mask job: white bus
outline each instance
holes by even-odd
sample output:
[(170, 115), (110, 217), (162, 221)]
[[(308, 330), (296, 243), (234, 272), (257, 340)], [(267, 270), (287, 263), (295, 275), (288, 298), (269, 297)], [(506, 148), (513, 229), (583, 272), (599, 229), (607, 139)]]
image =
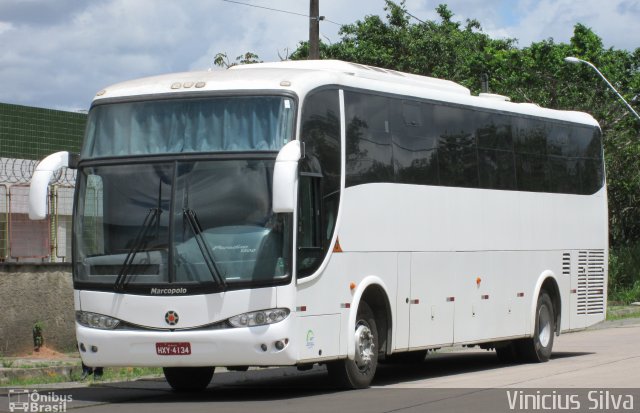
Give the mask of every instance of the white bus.
[(53, 172), (64, 165), (78, 168), (74, 212), (73, 270), (77, 339), (84, 363), (90, 366), (161, 366), (174, 390), (205, 389), (217, 365), (241, 370), (249, 366), (297, 366), (302, 369), (324, 363), (337, 385), (354, 388), (369, 386), (379, 361), (396, 358), (422, 359), (428, 350), (453, 345), (474, 345), (496, 349), (499, 359), (543, 362), (550, 358), (555, 335), (603, 321), (606, 312), (608, 240), (607, 205), (601, 133), (597, 122), (588, 114), (544, 109), (532, 104), (517, 104), (495, 95), (472, 96), (468, 89), (452, 82), (339, 61), (298, 61), (237, 66), (225, 71), (179, 73), (125, 82), (99, 91), (92, 103), (82, 154), (56, 153), (41, 163), (33, 177), (31, 192), (31, 217), (45, 217), (47, 184)]

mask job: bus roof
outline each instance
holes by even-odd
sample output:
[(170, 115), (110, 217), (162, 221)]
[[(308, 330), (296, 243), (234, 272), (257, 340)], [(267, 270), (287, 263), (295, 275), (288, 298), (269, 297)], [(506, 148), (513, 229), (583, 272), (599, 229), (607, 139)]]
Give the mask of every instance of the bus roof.
[(224, 91), (291, 91), (302, 97), (311, 90), (324, 85), (335, 85), (432, 100), (475, 107), (481, 109), (486, 109), (598, 126), (597, 122), (591, 115), (581, 112), (547, 109), (531, 103), (514, 103), (499, 95), (484, 94), (472, 96), (469, 89), (452, 81), (406, 73), (359, 64), (335, 60), (302, 60), (253, 64), (234, 66), (227, 70), (217, 70), (174, 73), (122, 82), (108, 87), (100, 91), (94, 99), (95, 104), (103, 99), (201, 92)]

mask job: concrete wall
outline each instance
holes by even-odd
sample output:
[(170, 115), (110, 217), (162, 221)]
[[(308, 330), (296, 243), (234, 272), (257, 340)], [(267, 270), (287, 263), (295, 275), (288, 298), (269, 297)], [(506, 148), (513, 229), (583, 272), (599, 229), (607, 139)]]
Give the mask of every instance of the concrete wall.
[(23, 355), (33, 351), (32, 327), (39, 321), (43, 323), (43, 334), (45, 345), (59, 351), (73, 351), (76, 346), (74, 324), (75, 312), (74, 314), (73, 288), (70, 264), (30, 264), (6, 263), (0, 265), (0, 353), (6, 356)]

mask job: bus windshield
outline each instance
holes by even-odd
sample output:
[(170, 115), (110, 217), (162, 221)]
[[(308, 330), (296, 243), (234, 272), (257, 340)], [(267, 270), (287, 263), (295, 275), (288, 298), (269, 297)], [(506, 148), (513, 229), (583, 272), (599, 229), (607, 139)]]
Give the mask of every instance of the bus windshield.
[(179, 153), (210, 152), (277, 151), (293, 137), (294, 105), (293, 99), (283, 96), (209, 96), (201, 98), (188, 98), (111, 103), (94, 106), (89, 114), (85, 144), (81, 153), (82, 159), (109, 157), (134, 156)]
[(159, 291), (174, 291), (184, 294), (242, 288), (286, 282), (290, 277), (290, 218), (288, 214), (273, 214), (271, 207), (271, 185), (275, 156), (265, 156), (264, 159), (234, 160), (226, 159), (165, 161), (159, 162), (101, 164), (79, 168), (78, 199), (75, 214), (75, 282), (83, 288), (149, 294)]

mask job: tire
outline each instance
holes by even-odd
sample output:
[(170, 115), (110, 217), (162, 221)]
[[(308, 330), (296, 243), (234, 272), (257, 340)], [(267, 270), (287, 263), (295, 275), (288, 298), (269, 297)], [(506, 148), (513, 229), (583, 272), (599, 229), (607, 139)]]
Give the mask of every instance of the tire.
[(533, 362), (538, 363), (548, 361), (551, 355), (554, 341), (555, 327), (555, 315), (552, 300), (546, 291), (542, 291), (537, 302), (534, 335), (532, 338), (522, 339), (517, 342), (517, 350), (521, 360), (525, 362)]
[(366, 302), (361, 302), (358, 309), (356, 320), (355, 332), (356, 336), (356, 355), (354, 360), (345, 359), (331, 362), (327, 364), (327, 367), (330, 379), (340, 388), (357, 389), (368, 388), (375, 374), (378, 362), (378, 332), (373, 312)]
[(167, 381), (174, 391), (183, 392), (192, 392), (201, 391), (205, 389), (211, 381), (215, 367), (165, 367), (163, 370), (165, 377)]

